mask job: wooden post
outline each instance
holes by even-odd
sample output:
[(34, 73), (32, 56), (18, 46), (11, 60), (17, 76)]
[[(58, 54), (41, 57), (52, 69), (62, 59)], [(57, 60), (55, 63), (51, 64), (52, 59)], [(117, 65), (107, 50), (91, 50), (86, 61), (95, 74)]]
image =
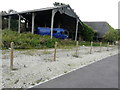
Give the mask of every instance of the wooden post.
[(92, 40), (91, 43), (90, 54), (92, 54), (93, 44)]
[(54, 53), (54, 61), (56, 61), (56, 52), (57, 46), (57, 42), (55, 42), (55, 46)]
[(108, 41), (107, 47), (107, 51), (109, 51), (109, 43)]
[(112, 42), (113, 46), (115, 45), (113, 40), (113, 44)]
[(34, 34), (34, 23), (35, 15), (36, 14), (32, 13), (32, 34)]
[(12, 71), (13, 67), (13, 54), (14, 44), (15, 43), (11, 42), (11, 46), (10, 53), (10, 68)]
[(76, 30), (75, 41), (77, 41), (77, 37), (78, 29), (78, 24), (79, 20), (77, 18), (76, 25)]
[(78, 56), (78, 41), (76, 41), (76, 56)]
[(100, 51), (101, 53), (102, 43), (102, 42), (100, 42)]

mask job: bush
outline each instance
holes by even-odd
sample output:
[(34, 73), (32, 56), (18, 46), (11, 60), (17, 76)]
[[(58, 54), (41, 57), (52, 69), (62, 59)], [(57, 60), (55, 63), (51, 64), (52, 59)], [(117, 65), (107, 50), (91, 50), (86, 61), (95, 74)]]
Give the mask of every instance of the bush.
[(13, 42), (15, 43), (15, 48), (19, 49), (23, 49), (38, 48), (43, 48), (47, 47), (50, 48), (54, 47), (55, 40), (56, 41), (60, 40), (55, 38), (54, 37), (51, 41), (50, 36), (42, 36), (34, 34), (28, 33), (20, 33), (20, 34), (14, 31), (10, 30), (3, 30), (2, 33), (2, 41), (3, 45), (2, 43), (2, 48), (9, 48), (10, 47), (10, 43)]
[(84, 28), (81, 33), (83, 38), (83, 40), (88, 41), (93, 41), (93, 39), (95, 32), (92, 28), (84, 23), (82, 24), (84, 24)]
[(116, 30), (109, 25), (109, 29), (105, 34), (103, 37), (105, 41), (108, 41), (113, 42), (118, 40), (118, 30)]
[[(54, 48), (54, 45), (57, 40), (58, 44), (58, 48), (71, 49), (71, 48), (76, 46), (76, 42), (73, 40), (67, 39), (63, 40), (59, 39), (53, 37), (53, 39), (50, 39), (50, 36), (44, 36), (28, 33), (18, 33), (14, 31), (10, 30), (3, 30), (2, 33), (2, 49), (6, 49), (10, 48), (10, 43), (13, 42), (14, 42), (15, 46), (14, 48), (17, 49), (37, 49), (50, 48)], [(79, 42), (79, 46), (80, 45), (90, 46), (90, 42)], [(95, 44), (94, 42), (94, 46), (99, 46), (99, 44), (97, 43)]]

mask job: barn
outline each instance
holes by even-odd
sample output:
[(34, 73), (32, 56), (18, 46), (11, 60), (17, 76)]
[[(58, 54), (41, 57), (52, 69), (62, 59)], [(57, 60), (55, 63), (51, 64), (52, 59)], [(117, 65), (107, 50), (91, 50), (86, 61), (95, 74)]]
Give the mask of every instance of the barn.
[[(80, 36), (80, 30), (83, 29), (83, 26), (81, 21), (77, 15), (74, 11), (70, 6), (71, 5), (67, 5), (63, 4), (64, 5), (54, 5), (54, 7), (50, 7), (39, 9), (25, 11), (12, 13), (13, 14), (6, 14), (2, 16), (2, 21), (7, 20), (7, 28), (10, 29), (11, 29), (12, 25), (11, 27), (11, 21), (13, 20), (17, 20), (17, 31), (18, 33), (27, 32), (32, 32), (30, 33), (34, 34), (34, 29), (38, 27), (47, 27), (51, 28), (51, 40), (53, 36), (53, 28), (63, 28), (69, 31), (69, 36), (70, 34), (69, 38), (76, 40), (78, 40)], [(24, 25), (24, 29), (22, 28)], [(4, 28), (6, 28), (5, 26)]]
[(98, 39), (96, 40), (101, 40), (102, 39), (104, 35), (109, 29), (110, 28), (108, 23), (104, 21), (103, 22), (101, 21), (102, 22), (99, 21), (97, 22), (83, 22), (95, 30), (96, 34), (95, 35), (95, 39), (93, 40)]

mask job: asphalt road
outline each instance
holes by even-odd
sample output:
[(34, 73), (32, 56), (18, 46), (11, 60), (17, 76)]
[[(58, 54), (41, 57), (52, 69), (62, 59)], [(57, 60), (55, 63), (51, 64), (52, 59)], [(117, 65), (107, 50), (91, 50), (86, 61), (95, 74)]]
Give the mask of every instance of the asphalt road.
[(112, 56), (105, 59), (92, 64), (77, 70), (69, 73), (60, 77), (57, 78), (49, 81), (47, 82), (34, 87), (35, 88), (118, 88), (118, 55), (114, 55), (116, 56)]

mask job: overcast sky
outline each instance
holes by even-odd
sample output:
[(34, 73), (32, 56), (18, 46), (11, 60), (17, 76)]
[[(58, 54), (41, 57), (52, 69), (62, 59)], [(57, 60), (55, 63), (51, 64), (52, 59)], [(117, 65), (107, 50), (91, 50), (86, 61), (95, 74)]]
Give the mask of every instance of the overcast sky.
[(76, 13), (80, 18), (83, 21), (107, 21), (112, 27), (116, 29), (117, 27), (118, 29), (118, 3), (120, 0), (1, 0), (0, 3), (0, 11), (8, 11), (9, 9), (13, 9), (19, 12), (22, 11), (37, 9), (41, 8), (52, 7), (54, 2), (59, 2), (67, 4), (69, 4), (71, 7)]

